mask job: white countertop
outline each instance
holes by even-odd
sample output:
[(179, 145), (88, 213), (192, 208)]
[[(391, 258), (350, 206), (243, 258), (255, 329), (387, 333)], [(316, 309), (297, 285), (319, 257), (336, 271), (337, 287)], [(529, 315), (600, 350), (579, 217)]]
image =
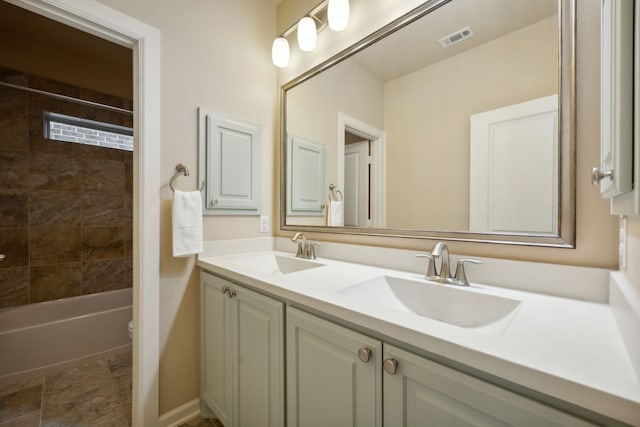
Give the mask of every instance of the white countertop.
[[(420, 274), (387, 269), (322, 258), (316, 260), (325, 266), (288, 274), (274, 275), (237, 265), (247, 254), (220, 256), (201, 256), (198, 260), (199, 267), (237, 281), (301, 306), (305, 306), (379, 333), (506, 380), (633, 425), (640, 425), (640, 387), (609, 305), (605, 303), (584, 301), (473, 283), (468, 291), (493, 294), (522, 301), (512, 315), (498, 327), (464, 328), (399, 311), (339, 293), (354, 284), (383, 275), (423, 280)], [(288, 252), (263, 251), (293, 257)]]

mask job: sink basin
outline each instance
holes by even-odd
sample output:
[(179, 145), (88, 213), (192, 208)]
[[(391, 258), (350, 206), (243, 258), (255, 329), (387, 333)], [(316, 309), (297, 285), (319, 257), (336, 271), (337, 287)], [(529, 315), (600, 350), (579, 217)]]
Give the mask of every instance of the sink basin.
[(278, 275), (287, 274), (324, 266), (324, 264), (314, 261), (298, 258), (291, 256), (272, 254), (261, 254), (242, 258), (232, 261), (234, 265), (268, 274)]
[(357, 284), (343, 290), (339, 293), (390, 308), (466, 328), (482, 327), (504, 318), (518, 307), (520, 301), (508, 298), (426, 281), (407, 279), (389, 276), (381, 276)]

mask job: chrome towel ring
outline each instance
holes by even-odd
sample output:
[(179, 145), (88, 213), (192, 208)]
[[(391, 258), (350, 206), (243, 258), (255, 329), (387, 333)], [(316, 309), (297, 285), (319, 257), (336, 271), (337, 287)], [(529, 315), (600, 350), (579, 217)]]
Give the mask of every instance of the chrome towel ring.
[[(175, 166), (176, 173), (171, 177), (169, 184), (169, 186), (173, 192), (175, 192), (174, 181), (180, 176), (189, 176), (189, 171), (186, 165), (180, 163)], [(199, 190), (201, 193), (204, 188), (204, 182), (202, 182), (200, 187)]]
[[(329, 196), (330, 200), (341, 201), (344, 199), (342, 192), (338, 189), (338, 187), (333, 184), (329, 184), (330, 195)], [(336, 191), (338, 195), (339, 193), (340, 198), (338, 199), (336, 195)]]

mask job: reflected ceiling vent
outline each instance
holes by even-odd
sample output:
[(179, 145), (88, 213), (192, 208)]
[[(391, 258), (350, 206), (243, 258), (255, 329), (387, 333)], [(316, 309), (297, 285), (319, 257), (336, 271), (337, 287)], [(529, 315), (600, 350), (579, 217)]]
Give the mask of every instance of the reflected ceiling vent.
[(439, 42), (444, 49), (469, 38), (473, 36), (474, 34), (470, 27), (468, 26), (451, 34), (440, 39)]

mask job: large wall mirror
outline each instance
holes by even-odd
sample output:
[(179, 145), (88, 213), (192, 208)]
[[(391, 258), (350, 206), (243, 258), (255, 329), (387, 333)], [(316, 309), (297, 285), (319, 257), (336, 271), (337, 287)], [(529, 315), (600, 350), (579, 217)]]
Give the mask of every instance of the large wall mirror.
[(282, 87), (282, 192), (281, 229), (286, 230), (396, 236), (565, 247), (575, 246), (575, 50), (575, 5), (573, 0), (432, 0), (423, 5)]

